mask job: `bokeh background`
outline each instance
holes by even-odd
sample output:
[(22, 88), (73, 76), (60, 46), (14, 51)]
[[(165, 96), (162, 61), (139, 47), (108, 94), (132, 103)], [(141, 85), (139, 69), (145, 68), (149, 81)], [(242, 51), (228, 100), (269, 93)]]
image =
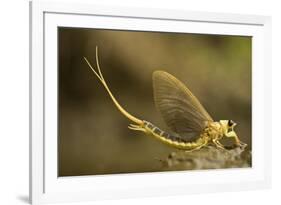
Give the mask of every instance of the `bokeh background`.
[(99, 46), (99, 56), (102, 72), (112, 92), (123, 107), (137, 117), (151, 122), (164, 130), (168, 130), (154, 104), (152, 85), (152, 72), (161, 69), (170, 73), (183, 82), (195, 94), (214, 120), (231, 119), (238, 123), (236, 131), (241, 139), (251, 147), (251, 37), (193, 34), (123, 31), (104, 30), (73, 28), (59, 28), (58, 32), (59, 40), (59, 134), (58, 144), (59, 162), (59, 176), (70, 176), (104, 174), (161, 171), (161, 164), (158, 159), (162, 159), (175, 150), (160, 142), (142, 133), (129, 130), (127, 127), (130, 122), (116, 109), (105, 90), (84, 61), (82, 56), (86, 56), (95, 66), (95, 47)]

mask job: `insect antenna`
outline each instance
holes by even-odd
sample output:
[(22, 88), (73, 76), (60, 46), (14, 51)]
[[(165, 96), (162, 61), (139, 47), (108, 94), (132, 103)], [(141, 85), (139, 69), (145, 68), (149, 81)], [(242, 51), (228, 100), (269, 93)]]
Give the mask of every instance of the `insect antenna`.
[(129, 119), (139, 125), (143, 124), (143, 121), (135, 117), (126, 111), (118, 102), (111, 92), (103, 76), (99, 65), (98, 52), (98, 48), (96, 45), (96, 64), (98, 72), (96, 71), (87, 59), (85, 56), (84, 59), (90, 68), (102, 84), (106, 90), (113, 102), (120, 112)]

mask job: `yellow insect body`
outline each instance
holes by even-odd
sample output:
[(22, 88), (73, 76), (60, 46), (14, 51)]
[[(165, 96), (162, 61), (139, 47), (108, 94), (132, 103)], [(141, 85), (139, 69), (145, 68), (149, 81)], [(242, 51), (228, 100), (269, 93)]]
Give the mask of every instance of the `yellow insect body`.
[[(202, 134), (196, 141), (190, 142), (185, 142), (181, 140), (179, 139), (181, 138), (175, 139), (178, 137), (174, 137), (164, 131), (161, 130), (155, 126), (148, 122), (144, 121), (144, 132), (149, 135), (152, 136), (166, 144), (167, 144), (179, 149), (190, 150), (198, 149), (207, 144), (208, 142), (208, 138), (206, 134), (207, 133), (202, 133)], [(145, 124), (148, 123), (155, 127), (151, 128)], [(155, 131), (157, 130), (155, 129), (159, 129), (160, 131), (160, 133)]]
[(161, 71), (155, 71), (153, 74), (153, 80), (154, 98), (156, 106), (162, 115), (164, 120), (168, 126), (175, 134), (170, 134), (160, 129), (151, 123), (147, 121), (139, 119), (129, 113), (120, 105), (111, 92), (105, 80), (104, 79), (100, 69), (98, 57), (98, 49), (96, 46), (96, 61), (98, 73), (96, 71), (85, 57), (84, 58), (86, 62), (105, 88), (110, 97), (115, 105), (121, 113), (135, 124), (130, 124), (127, 128), (134, 130), (143, 132), (154, 137), (164, 143), (179, 149), (182, 149), (187, 151), (191, 151), (199, 149), (211, 143), (224, 150), (224, 146), (218, 141), (225, 137), (234, 138), (235, 142), (237, 146), (246, 146), (246, 144), (240, 141), (237, 135), (233, 129), (237, 125), (231, 120), (221, 120), (217, 122), (214, 121), (203, 107), (198, 100), (186, 86), (176, 78), (167, 72)]

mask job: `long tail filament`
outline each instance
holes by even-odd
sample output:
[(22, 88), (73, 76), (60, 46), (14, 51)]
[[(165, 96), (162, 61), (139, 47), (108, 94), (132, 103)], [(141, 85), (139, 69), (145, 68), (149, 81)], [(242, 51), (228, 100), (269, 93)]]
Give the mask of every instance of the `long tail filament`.
[(111, 92), (106, 82), (103, 77), (99, 64), (98, 53), (98, 48), (96, 45), (96, 66), (97, 64), (98, 74), (96, 71), (89, 62), (85, 56), (84, 59), (88, 65), (100, 81), (105, 88), (110, 97), (115, 105), (122, 114), (132, 121), (139, 125), (143, 124), (143, 121), (135, 117), (129, 113), (120, 105)]

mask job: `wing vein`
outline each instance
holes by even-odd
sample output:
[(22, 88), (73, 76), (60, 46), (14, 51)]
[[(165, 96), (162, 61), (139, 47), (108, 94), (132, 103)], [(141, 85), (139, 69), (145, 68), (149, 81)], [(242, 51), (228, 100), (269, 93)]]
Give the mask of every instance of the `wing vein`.
[(166, 72), (162, 71), (155, 71), (153, 74), (153, 85), (155, 105), (156, 105), (168, 127), (174, 132), (186, 140), (190, 140), (191, 141), (198, 137), (206, 125), (206, 122), (213, 121), (211, 117), (197, 99), (185, 85), (176, 78), (170, 74)]

